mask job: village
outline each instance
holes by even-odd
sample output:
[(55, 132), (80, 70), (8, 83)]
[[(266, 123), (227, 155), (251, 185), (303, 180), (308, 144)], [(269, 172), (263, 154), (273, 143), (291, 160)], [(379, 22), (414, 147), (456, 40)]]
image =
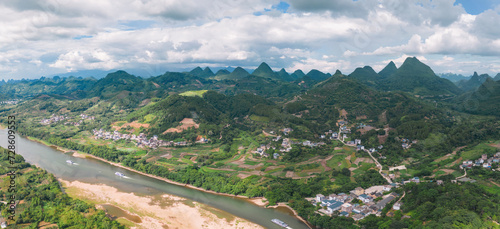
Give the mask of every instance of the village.
[[(111, 132), (107, 132), (102, 129), (97, 130), (93, 129), (94, 139), (100, 139), (116, 141), (124, 139), (123, 140), (135, 141), (137, 147), (147, 147), (155, 149), (161, 146), (187, 146), (192, 145), (192, 143), (185, 141), (173, 142), (175, 141), (166, 141), (159, 139), (157, 135), (155, 135), (149, 139), (143, 132), (138, 135), (132, 134), (123, 134), (115, 130), (115, 131)], [(201, 144), (208, 143), (209, 140), (200, 136), (195, 143), (199, 143)]]
[[(58, 115), (52, 114), (50, 118), (44, 119), (43, 119), (39, 122), (43, 125), (48, 125), (52, 124), (65, 120), (71, 119), (71, 118), (65, 115)], [(95, 120), (95, 117), (93, 116), (89, 116), (85, 114), (81, 114), (79, 115), (81, 119), (77, 121), (67, 121), (63, 124), (66, 125), (71, 125), (78, 126), (82, 124), (84, 120)]]
[[(373, 214), (381, 217), (382, 211), (387, 205), (400, 196), (396, 192), (389, 192), (394, 188), (411, 183), (421, 183), (420, 179), (416, 177), (396, 183), (392, 182), (391, 178), (394, 179), (394, 173), (387, 176), (379, 170), (380, 174), (391, 184), (387, 185), (372, 186), (366, 189), (359, 187), (353, 190), (348, 194), (344, 193), (326, 195), (318, 194), (314, 197), (305, 199), (309, 201), (314, 205), (322, 206), (318, 213), (330, 216), (337, 214), (340, 216), (350, 217), (357, 221)], [(347, 134), (351, 132), (347, 126), (347, 121), (339, 120), (339, 133), (330, 131), (319, 137), (324, 138), (331, 133), (330, 139), (338, 140), (347, 145), (366, 152), (370, 154), (378, 151), (374, 148), (365, 149), (360, 139), (344, 142), (347, 138)], [(485, 153), (478, 159), (474, 161), (471, 160), (465, 161), (459, 167), (462, 169), (471, 168), (474, 166), (481, 166), (485, 168), (491, 168), (491, 164), (500, 162), (500, 152), (497, 152), (493, 157), (489, 157)], [(417, 141), (412, 141), (405, 138), (401, 138), (401, 147), (405, 150), (411, 147), (411, 145), (417, 143)], [(452, 183), (463, 182), (476, 182), (472, 179), (468, 178), (465, 175), (456, 179), (451, 181)], [(393, 210), (400, 210), (402, 204), (400, 201), (404, 195), (394, 203), (392, 207)], [(445, 183), (441, 180), (436, 180), (437, 185), (442, 185)], [(392, 168), (389, 170), (399, 168), (406, 169), (404, 165)], [(380, 164), (372, 157), (375, 161), (381, 170)], [(382, 149), (383, 145), (376, 147)], [(425, 182), (433, 182), (431, 180)]]
[(493, 157), (489, 157), (489, 159), (487, 154), (483, 154), (480, 158), (474, 161), (471, 160), (463, 161), (462, 165), (458, 166), (461, 168), (459, 169), (465, 169), (469, 168), (469, 169), (476, 166), (481, 166), (484, 168), (490, 169), (492, 168), (492, 164), (499, 163), (500, 163), (500, 152), (497, 152)]
[[(357, 221), (362, 219), (369, 215), (373, 214), (379, 216), (382, 214), (382, 210), (390, 203), (394, 200), (399, 197), (399, 194), (390, 191), (395, 188), (400, 184), (392, 183), (389, 185), (381, 185), (375, 186), (365, 189), (358, 187), (353, 190), (351, 190), (349, 194), (344, 193), (332, 194), (325, 196), (321, 194), (317, 194), (315, 198), (305, 198), (314, 205), (323, 207), (317, 211), (318, 213), (330, 216), (334, 215), (334, 213), (338, 213), (339, 216), (351, 217)], [(393, 210), (399, 210), (402, 205), (398, 202), (393, 205)]]

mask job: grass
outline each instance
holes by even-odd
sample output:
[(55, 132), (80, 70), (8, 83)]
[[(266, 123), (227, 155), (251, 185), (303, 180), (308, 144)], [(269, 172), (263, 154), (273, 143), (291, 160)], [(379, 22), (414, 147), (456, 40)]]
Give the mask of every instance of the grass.
[(130, 228), (136, 226), (136, 224), (122, 217), (115, 220), (117, 221), (117, 222), (127, 227), (128, 228)]
[(268, 122), (271, 120), (267, 117), (255, 115), (252, 114), (250, 117), (251, 120), (261, 122)]
[(484, 143), (481, 143), (469, 149), (470, 148), (466, 148), (461, 154), (461, 157), (465, 160), (474, 160), (479, 158), (482, 154), (490, 152), (496, 152), (497, 149)]
[(359, 164), (359, 168), (356, 170), (365, 171), (366, 171), (373, 167), (375, 167), (375, 164), (371, 163), (361, 162)]
[(250, 161), (246, 160), (244, 163), (244, 164), (249, 165), (256, 165), (260, 163), (261, 162), (255, 161)]
[(233, 171), (229, 171), (217, 170), (206, 167), (202, 167), (201, 169), (203, 172), (210, 173), (233, 173)]
[(440, 170), (436, 172), (435, 171), (435, 175), (438, 176), (446, 174), (446, 172)]
[(145, 150), (138, 150), (140, 151), (136, 151), (134, 154), (134, 156), (142, 156), (147, 154), (147, 151)]
[(192, 97), (196, 96), (201, 97), (202, 97), (204, 93), (205, 93), (209, 90), (200, 90), (198, 91), (187, 91), (180, 94), (178, 95)]
[(464, 174), (463, 170), (459, 171), (456, 171), (452, 173), (453, 176), (458, 177), (463, 175)]
[[(350, 166), (350, 163), (347, 163), (347, 160), (345, 159), (346, 155), (344, 154), (337, 154), (329, 160), (327, 162), (327, 166), (331, 168), (339, 170), (339, 169), (346, 168), (350, 168), (347, 166)], [(337, 164), (341, 163), (341, 165), (340, 166)]]
[(500, 195), (500, 187), (499, 187), (492, 183), (484, 180), (477, 180), (478, 184), (483, 187), (486, 191), (492, 194)]
[(182, 158), (181, 161), (185, 163), (191, 165), (195, 163), (191, 161), (192, 160)]
[(145, 123), (149, 123), (157, 116), (151, 115), (153, 114), (149, 114), (145, 116), (144, 117), (144, 121)]

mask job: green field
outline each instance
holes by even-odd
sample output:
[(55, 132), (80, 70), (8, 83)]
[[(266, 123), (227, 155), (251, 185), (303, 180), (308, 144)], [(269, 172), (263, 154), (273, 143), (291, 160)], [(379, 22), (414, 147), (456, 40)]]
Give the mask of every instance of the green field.
[(479, 158), (483, 154), (493, 153), (497, 152), (497, 149), (484, 143), (482, 143), (470, 148), (465, 148), (463, 152), (461, 153), (461, 157), (465, 160), (474, 160)]
[(203, 97), (203, 94), (207, 92), (209, 90), (201, 90), (197, 91), (187, 91), (179, 94), (182, 96), (190, 96), (190, 97), (194, 96)]

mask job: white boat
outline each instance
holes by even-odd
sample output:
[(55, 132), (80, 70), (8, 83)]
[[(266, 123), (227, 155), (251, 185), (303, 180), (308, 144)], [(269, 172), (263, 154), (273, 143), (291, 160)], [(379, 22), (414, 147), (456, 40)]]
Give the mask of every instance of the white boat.
[(287, 228), (291, 228), (286, 223), (278, 219), (272, 219), (271, 221), (276, 224), (282, 227)]
[(124, 177), (125, 175), (124, 174), (119, 172), (115, 172), (115, 176), (116, 175), (120, 177)]
[(69, 164), (74, 164), (74, 162), (70, 160), (65, 161)]

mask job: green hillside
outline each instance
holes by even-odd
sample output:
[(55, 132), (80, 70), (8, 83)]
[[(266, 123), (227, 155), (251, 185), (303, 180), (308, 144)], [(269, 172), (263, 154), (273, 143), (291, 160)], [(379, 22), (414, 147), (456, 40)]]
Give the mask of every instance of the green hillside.
[(454, 85), (451, 81), (438, 77), (429, 66), (424, 64), (414, 57), (413, 58), (409, 57), (405, 61), (401, 67), (384, 81), (380, 87), (386, 90), (399, 90), (413, 93), (421, 96), (430, 95), (456, 95), (461, 93), (461, 90)]
[(487, 78), (484, 83), (480, 86), (474, 91), (465, 94), (457, 98), (455, 102), (456, 109), (470, 113), (484, 115), (491, 115), (500, 116), (500, 81), (495, 81), (491, 78)]
[(469, 80), (463, 80), (458, 82), (457, 85), (458, 87), (464, 91), (470, 91), (475, 90), (481, 86), (488, 78), (492, 78), (487, 74), (483, 74), (479, 75), (475, 71), (473, 75)]
[(273, 71), (267, 63), (263, 62), (258, 66), (258, 68), (253, 71), (252, 74), (253, 75), (262, 77), (266, 78), (270, 78), (276, 80), (281, 80), (278, 74)]
[(381, 76), (376, 73), (370, 66), (366, 66), (362, 68), (356, 68), (354, 72), (348, 76), (359, 81), (368, 86), (375, 87), (380, 83), (381, 77)]
[(397, 68), (394, 62), (393, 61), (389, 61), (391, 62), (377, 74), (384, 78), (386, 78), (390, 76), (396, 72), (397, 70)]

